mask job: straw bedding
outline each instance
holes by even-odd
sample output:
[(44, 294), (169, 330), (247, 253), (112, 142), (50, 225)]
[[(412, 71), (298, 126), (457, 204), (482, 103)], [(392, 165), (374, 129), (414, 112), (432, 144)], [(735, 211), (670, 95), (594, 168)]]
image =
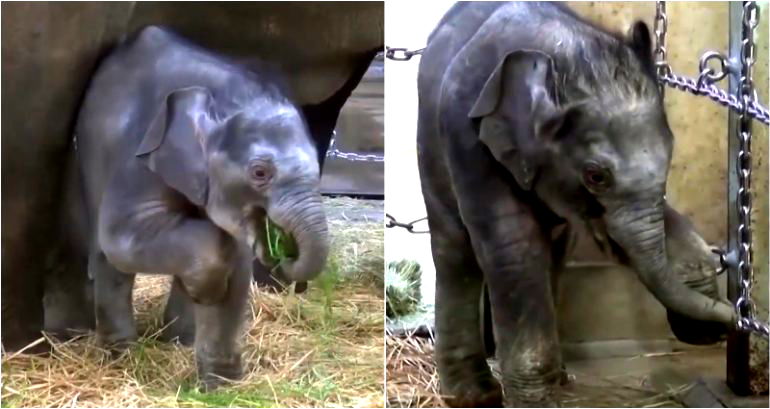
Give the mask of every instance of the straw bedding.
[(138, 276), (134, 294), (135, 314), (141, 336), (139, 341), (119, 357), (112, 357), (96, 345), (91, 333), (66, 342), (51, 341), (54, 349), (48, 357), (3, 352), (2, 360), (2, 407), (71, 407), (383, 407), (383, 304), (382, 211), (381, 202), (367, 202), (348, 199), (326, 199), (333, 240), (330, 262), (322, 277), (312, 282), (306, 294), (272, 294), (253, 289), (243, 343), (244, 379), (206, 394), (198, 389), (192, 348), (157, 341), (162, 311), (169, 285), (167, 276)]
[[(389, 334), (386, 338), (387, 376), (386, 398), (388, 407), (429, 408), (446, 407), (441, 397), (436, 366), (433, 358), (434, 340), (409, 335), (397, 336)], [(683, 407), (677, 398), (693, 385), (680, 385), (661, 392), (655, 390), (647, 384), (646, 379), (630, 378), (619, 379), (569, 371), (574, 377), (571, 383), (562, 388), (559, 400), (562, 407)], [(499, 379), (496, 362), (490, 361), (493, 373)]]

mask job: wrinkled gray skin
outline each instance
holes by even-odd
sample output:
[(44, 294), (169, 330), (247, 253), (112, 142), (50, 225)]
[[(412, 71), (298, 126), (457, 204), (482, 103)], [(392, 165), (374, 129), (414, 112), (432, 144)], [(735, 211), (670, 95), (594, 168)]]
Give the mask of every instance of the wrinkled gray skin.
[(316, 153), (303, 118), (272, 78), (242, 68), (185, 41), (163, 28), (147, 27), (119, 47), (102, 63), (88, 89), (77, 123), (78, 149), (92, 229), (89, 256), (89, 274), (95, 279), (96, 331), (101, 344), (120, 346), (137, 338), (132, 311), (131, 294), (135, 273), (157, 273), (174, 275), (174, 294), (185, 293), (195, 304), (195, 347), (200, 379), (207, 388), (219, 384), (219, 376), (235, 380), (241, 373), (240, 353), (236, 339), (244, 314), (251, 274), (251, 264), (255, 254), (266, 267), (273, 267), (266, 253), (265, 216), (297, 240), (298, 256), (278, 267), (289, 280), (308, 281), (321, 272), (329, 250), (326, 220), (318, 190), (319, 170)]
[[(436, 355), (442, 391), (452, 406), (548, 406), (556, 404), (562, 369), (550, 278), (561, 243), (555, 236), (559, 226), (585, 223), (637, 272), (641, 281), (667, 309), (689, 319), (730, 324), (734, 322), (732, 307), (688, 287), (673, 270), (667, 257), (666, 214), (671, 212), (664, 198), (673, 142), (655, 80), (649, 31), (643, 23), (635, 24), (628, 36), (609, 34), (579, 19), (563, 5), (550, 3), (459, 3), (450, 10), (433, 33), (420, 62), (418, 82), (419, 96), (418, 145), (420, 175), (430, 224), (433, 256), (437, 271), (436, 316), (437, 338)], [(502, 390), (487, 367), (480, 331), (479, 295), (484, 281), (488, 282), (494, 333), (502, 374)]]

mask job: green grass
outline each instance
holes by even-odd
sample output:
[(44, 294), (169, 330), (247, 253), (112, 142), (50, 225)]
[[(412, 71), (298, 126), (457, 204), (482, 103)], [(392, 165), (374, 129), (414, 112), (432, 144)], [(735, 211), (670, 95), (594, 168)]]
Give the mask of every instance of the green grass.
[(196, 388), (183, 389), (178, 393), (178, 402), (180, 406), (205, 407), (215, 408), (220, 407), (226, 408), (233, 407), (274, 407), (276, 403), (270, 391), (218, 390), (211, 392), (201, 392)]
[(279, 265), (285, 260), (294, 258), (298, 255), (296, 243), (291, 236), (285, 233), (281, 228), (266, 217), (265, 222), (266, 235), (268, 251), (269, 256)]

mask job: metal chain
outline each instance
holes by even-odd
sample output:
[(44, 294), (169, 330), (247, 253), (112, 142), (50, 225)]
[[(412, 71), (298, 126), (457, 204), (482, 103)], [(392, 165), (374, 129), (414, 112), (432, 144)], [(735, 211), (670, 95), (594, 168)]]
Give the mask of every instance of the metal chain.
[[(668, 22), (666, 11), (666, 1), (656, 1), (656, 13), (654, 22), (655, 44), (655, 48), (653, 54), (657, 75), (660, 79), (672, 73), (671, 68), (667, 61), (666, 38)], [(659, 88), (662, 99), (665, 94), (665, 87), (661, 84), (659, 84)]]
[(398, 227), (406, 229), (409, 233), (416, 234), (426, 234), (431, 232), (428, 230), (414, 231), (414, 224), (422, 221), (427, 220), (427, 217), (420, 218), (412, 221), (408, 223), (403, 223), (399, 222), (390, 214), (386, 213), (386, 216), (389, 220), (385, 227), (389, 228)]
[(386, 58), (397, 61), (409, 61), (412, 57), (416, 55), (420, 55), (424, 52), (425, 48), (414, 50), (409, 50), (406, 48), (398, 48), (386, 47), (386, 51), (385, 54)]
[(753, 68), (755, 61), (755, 53), (754, 34), (759, 22), (759, 9), (754, 1), (743, 2), (742, 39), (740, 58), (741, 63), (740, 87), (738, 93), (743, 102), (744, 109), (738, 114), (739, 124), (737, 132), (739, 153), (737, 162), (738, 180), (737, 204), (738, 218), (738, 270), (740, 274), (740, 285), (738, 298), (735, 303), (736, 314), (738, 318), (737, 329), (744, 331), (757, 331), (766, 337), (770, 336), (770, 330), (768, 324), (755, 319), (755, 306), (751, 298), (751, 293), (753, 282), (751, 212), (752, 208), (751, 185), (752, 160), (751, 155), (752, 123), (748, 112), (749, 102), (752, 98), (756, 99), (753, 78)]
[[(742, 113), (744, 104), (739, 98), (723, 90), (711, 83), (708, 78), (704, 78), (705, 74), (702, 72), (697, 80), (687, 77), (671, 73), (659, 78), (662, 83), (671, 87), (696, 95), (709, 97), (712, 100), (737, 112)], [(770, 125), (770, 111), (749, 97), (748, 102), (747, 115), (767, 125)]]
[[(385, 160), (384, 156), (372, 154), (360, 154), (352, 152), (343, 152), (336, 148), (336, 141), (333, 135), (326, 155), (327, 158), (334, 158), (334, 157), (352, 161), (379, 162), (384, 162)], [(336, 130), (334, 134), (336, 136)]]
[[(699, 62), (699, 74), (698, 80), (675, 74), (667, 60), (666, 38), (668, 23), (665, 1), (656, 1), (656, 13), (654, 22), (655, 46), (653, 53), (657, 73), (660, 83), (661, 97), (664, 97), (664, 85), (700, 96), (707, 96), (712, 100), (739, 113), (745, 112), (743, 107), (745, 100), (716, 87), (713, 83), (724, 78), (731, 68), (727, 59), (718, 53), (711, 51), (704, 53)], [(747, 115), (770, 126), (770, 111), (759, 103), (756, 95), (752, 95), (748, 100), (748, 106)], [(707, 66), (710, 59), (717, 59), (720, 64), (720, 72), (717, 73)], [(754, 59), (754, 46), (752, 41), (749, 52), (752, 59)], [(758, 10), (755, 6), (758, 20)]]

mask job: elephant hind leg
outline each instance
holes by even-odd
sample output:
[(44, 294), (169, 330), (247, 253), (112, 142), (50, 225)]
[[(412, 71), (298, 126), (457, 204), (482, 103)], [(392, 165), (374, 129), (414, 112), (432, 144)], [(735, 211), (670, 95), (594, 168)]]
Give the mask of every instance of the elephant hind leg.
[(186, 293), (182, 282), (178, 277), (174, 277), (173, 282), (164, 313), (163, 320), (163, 330), (160, 336), (161, 339), (168, 342), (177, 342), (186, 346), (192, 346), (195, 339), (195, 331), (194, 304), (192, 300)]

